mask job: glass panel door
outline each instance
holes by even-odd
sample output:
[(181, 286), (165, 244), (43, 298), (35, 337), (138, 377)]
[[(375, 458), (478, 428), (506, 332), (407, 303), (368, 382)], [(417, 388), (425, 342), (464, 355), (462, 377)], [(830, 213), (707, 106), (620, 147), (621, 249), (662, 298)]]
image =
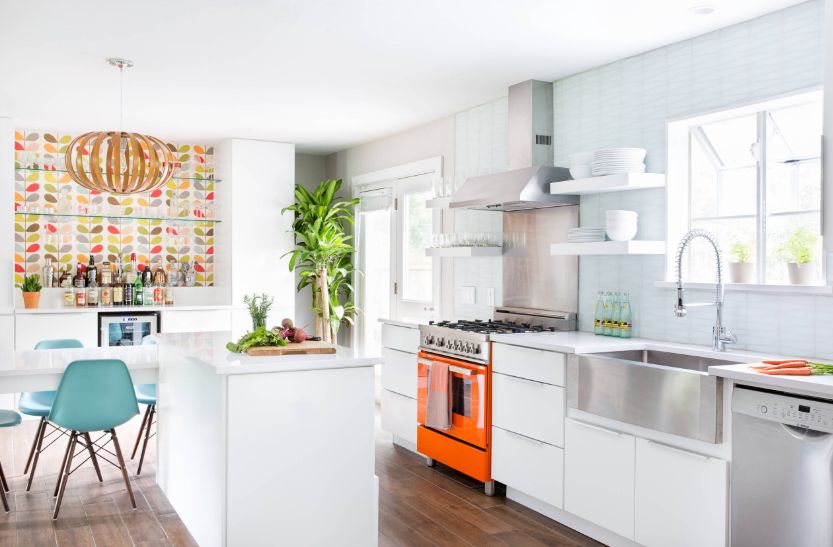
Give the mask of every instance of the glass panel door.
[(436, 269), (432, 258), (426, 255), (426, 249), (430, 247), (434, 230), (434, 211), (426, 207), (426, 201), (432, 197), (432, 177), (428, 175), (422, 175), (397, 180), (399, 259), (396, 292), (398, 317), (403, 319), (426, 320), (434, 317), (435, 294), (438, 288), (435, 275)]
[[(392, 317), (392, 285), (393, 281), (392, 268), (392, 232), (393, 224), (392, 209), (388, 204), (380, 203), (379, 198), (373, 197), (373, 202), (376, 206), (362, 207), (359, 217), (359, 250), (360, 268), (363, 274), (359, 281), (361, 289), (359, 343), (360, 349), (364, 355), (379, 355), (381, 351), (381, 324), (378, 320)], [(386, 195), (390, 201), (390, 192)]]

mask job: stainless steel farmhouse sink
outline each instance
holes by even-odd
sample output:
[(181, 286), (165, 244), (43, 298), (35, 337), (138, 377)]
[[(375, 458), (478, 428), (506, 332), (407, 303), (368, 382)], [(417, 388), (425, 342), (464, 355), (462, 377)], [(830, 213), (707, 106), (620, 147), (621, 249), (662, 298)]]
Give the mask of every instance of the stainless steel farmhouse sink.
[(722, 443), (723, 413), (722, 379), (708, 375), (708, 366), (732, 364), (736, 361), (695, 356), (679, 353), (645, 350), (635, 350), (570, 356), (568, 363), (568, 406), (592, 414), (659, 431), (714, 443)]

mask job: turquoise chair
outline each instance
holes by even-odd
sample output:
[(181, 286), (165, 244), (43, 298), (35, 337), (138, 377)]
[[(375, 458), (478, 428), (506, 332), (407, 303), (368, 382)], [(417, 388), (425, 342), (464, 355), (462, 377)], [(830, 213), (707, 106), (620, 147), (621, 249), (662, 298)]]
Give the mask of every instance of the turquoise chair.
[[(142, 384), (135, 387), (136, 396), (139, 404), (147, 405), (143, 418), (142, 425), (138, 433), (131, 456), (131, 461), (135, 458), (140, 442), (144, 439), (142, 446), (139, 463), (136, 475), (140, 475), (142, 468), (146, 450), (149, 440), (155, 433), (151, 434), (152, 427), (154, 418), (156, 414), (157, 394), (157, 388), (156, 384)], [(145, 345), (156, 345), (156, 342), (148, 336), (145, 336), (140, 344)]]
[[(0, 428), (11, 427), (21, 424), (21, 416), (18, 412), (11, 410), (0, 410)], [(5, 512), (9, 513), (9, 506), (6, 494), (9, 490), (9, 487), (1, 464), (0, 467), (0, 496)]]
[[(80, 455), (85, 451), (90, 453), (89, 459), (102, 450), (111, 454), (105, 447), (112, 442), (118, 464), (106, 458), (101, 458), (120, 469), (133, 507), (137, 507), (118, 440), (115, 428), (125, 423), (139, 413), (138, 405), (129, 371), (123, 361), (108, 359), (75, 361), (69, 364), (62, 377), (48, 420), (70, 432), (70, 437), (56, 488), (57, 499), (52, 519), (57, 519), (69, 476), (74, 472), (73, 463), (76, 456), (76, 445), (81, 447)], [(89, 441), (89, 432), (105, 432), (95, 443)], [(102, 445), (97, 443), (109, 435)]]
[[(66, 433), (47, 421), (56, 393), (55, 391), (40, 391), (38, 392), (28, 392), (21, 394), (18, 407), (22, 414), (39, 417), (40, 421), (32, 444), (24, 471), (24, 475), (29, 474), (26, 491), (30, 491), (32, 486), (40, 454)], [(54, 340), (44, 340), (36, 344), (35, 350), (46, 350), (83, 348), (83, 344), (79, 341), (74, 339), (56, 339)], [(102, 480), (96, 459), (93, 461), (99, 480)], [(47, 428), (51, 428), (48, 433)]]

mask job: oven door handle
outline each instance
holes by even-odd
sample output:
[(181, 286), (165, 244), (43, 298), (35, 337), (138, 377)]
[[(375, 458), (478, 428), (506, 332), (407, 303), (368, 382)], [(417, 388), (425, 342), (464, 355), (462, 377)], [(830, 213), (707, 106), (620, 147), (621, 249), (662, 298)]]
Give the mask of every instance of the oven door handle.
[[(471, 376), (475, 373), (471, 370), (453, 365), (449, 365), (449, 372), (469, 376)], [(430, 368), (433, 364), (432, 362), (424, 359), (418, 359), (418, 363)]]

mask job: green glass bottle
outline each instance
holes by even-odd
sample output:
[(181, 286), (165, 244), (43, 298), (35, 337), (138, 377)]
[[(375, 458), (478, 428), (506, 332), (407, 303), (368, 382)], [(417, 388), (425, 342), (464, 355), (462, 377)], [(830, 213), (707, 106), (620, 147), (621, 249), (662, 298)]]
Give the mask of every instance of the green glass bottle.
[(621, 303), (621, 297), (618, 291), (614, 293), (613, 306), (611, 329), (611, 336), (618, 337), (620, 336)]
[(612, 291), (607, 291), (605, 299), (604, 308), (603, 335), (610, 336), (612, 335), (613, 307), (613, 300)]
[(594, 322), (594, 333), (597, 335), (604, 335), (604, 317), (605, 313), (604, 302), (604, 295), (603, 291), (598, 291), (595, 311)]
[(143, 290), (144, 288), (142, 282), (141, 275), (137, 275), (133, 284), (133, 306), (139, 306), (143, 305)]
[(621, 310), (620, 321), (620, 337), (625, 338), (632, 338), (632, 311), (630, 303), (629, 293), (624, 293)]

